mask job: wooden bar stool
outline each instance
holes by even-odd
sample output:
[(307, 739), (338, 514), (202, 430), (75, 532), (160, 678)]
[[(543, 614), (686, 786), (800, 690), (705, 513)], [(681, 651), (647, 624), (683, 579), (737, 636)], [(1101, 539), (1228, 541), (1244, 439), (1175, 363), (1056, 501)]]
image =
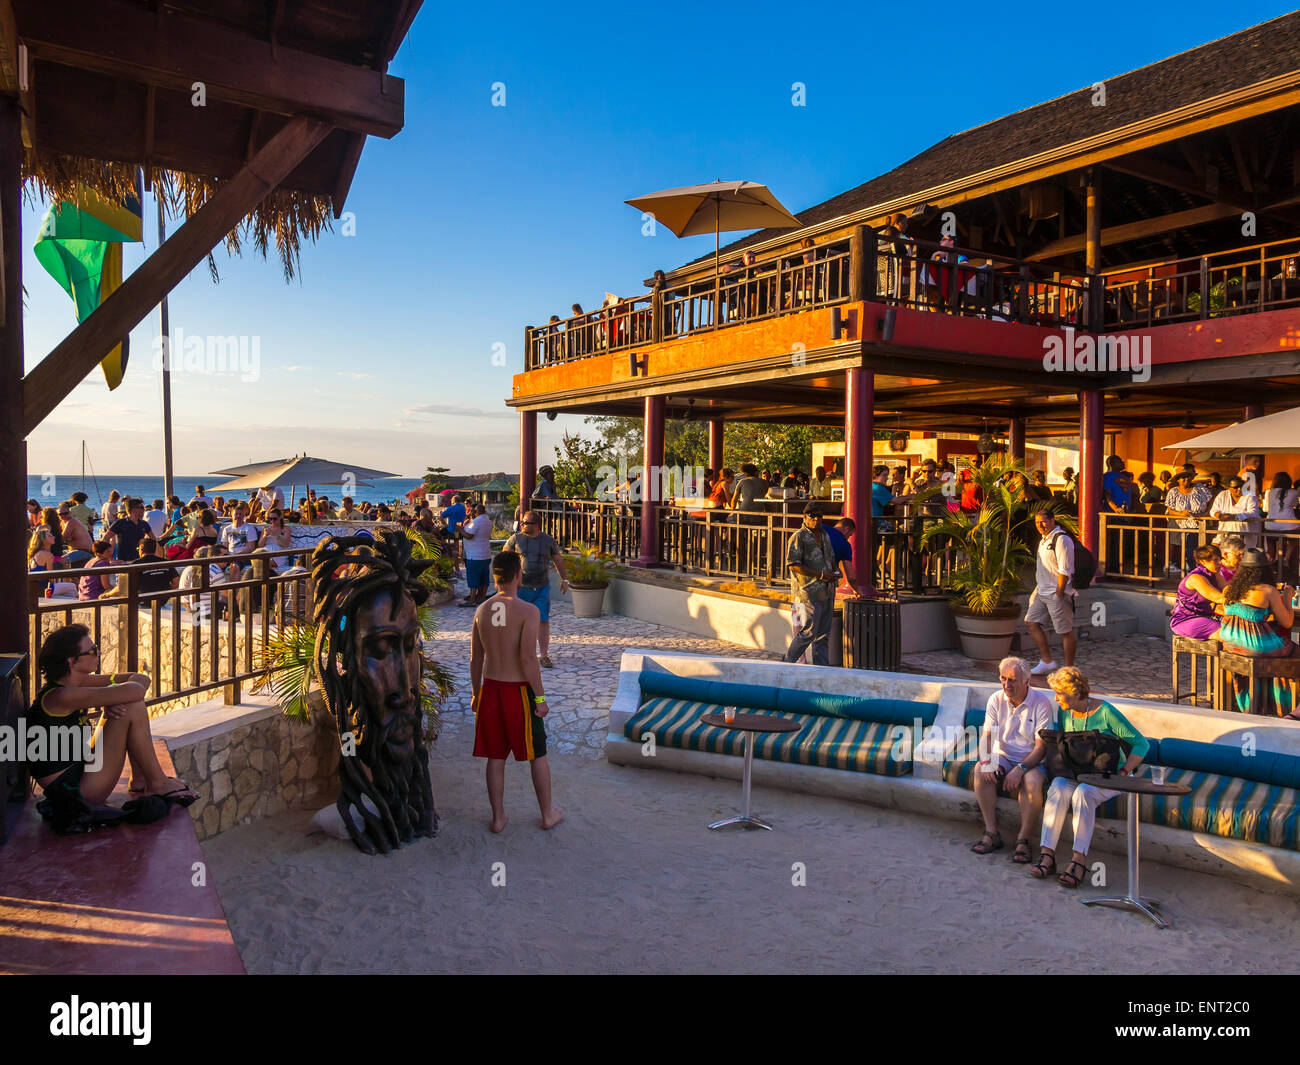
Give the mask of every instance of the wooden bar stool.
[[(1192, 706), (1198, 705), (1198, 698), (1203, 698), (1204, 704), (1212, 708), (1222, 709), (1220, 695), (1220, 665), (1221, 645), (1215, 640), (1200, 640), (1176, 634), (1172, 635), (1172, 678), (1173, 702), (1178, 703), (1188, 696)], [(1188, 655), (1190, 659), (1190, 688), (1184, 692), (1180, 686), (1180, 655)], [(1200, 696), (1198, 690), (1198, 667), (1204, 660), (1205, 678), (1205, 696)]]
[(1237, 711), (1233, 695), (1234, 689), (1232, 675), (1246, 676), (1250, 685), (1252, 713), (1259, 712), (1255, 709), (1256, 681), (1276, 679), (1300, 680), (1300, 656), (1274, 658), (1243, 655), (1221, 650), (1218, 656), (1218, 692), (1217, 709), (1228, 711)]

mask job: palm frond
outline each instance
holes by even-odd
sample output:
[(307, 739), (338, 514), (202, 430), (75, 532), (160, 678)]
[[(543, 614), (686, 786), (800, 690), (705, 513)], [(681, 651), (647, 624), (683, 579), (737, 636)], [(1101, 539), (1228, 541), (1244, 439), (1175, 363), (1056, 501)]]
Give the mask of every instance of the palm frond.
[(288, 625), (271, 634), (259, 656), (258, 667), (263, 671), (250, 688), (254, 693), (268, 689), (280, 704), (284, 714), (292, 720), (306, 722), (310, 720), (308, 701), (315, 679), (315, 648), (317, 629), (315, 624), (298, 623)]

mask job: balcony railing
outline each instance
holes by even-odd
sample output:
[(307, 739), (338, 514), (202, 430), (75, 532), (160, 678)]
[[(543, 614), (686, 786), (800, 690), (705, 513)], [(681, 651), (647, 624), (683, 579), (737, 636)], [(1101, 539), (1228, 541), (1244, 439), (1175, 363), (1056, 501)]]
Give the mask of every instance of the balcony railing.
[[(1198, 547), (1214, 542), (1221, 532), (1231, 531), (1242, 537), (1248, 547), (1260, 547), (1266, 552), (1278, 583), (1296, 584), (1300, 574), (1300, 532), (1275, 531), (1262, 528), (1260, 518), (1246, 521), (1246, 531), (1223, 530), (1215, 519), (1172, 519), (1162, 515), (1105, 513), (1100, 516), (1098, 566), (1108, 577), (1150, 587), (1175, 585), (1195, 564), (1194, 553)], [(1193, 522), (1194, 528), (1182, 528), (1180, 521)]]
[(525, 330), (525, 368), (530, 370), (860, 299), (965, 316), (1058, 328), (1068, 326), (1100, 332), (1300, 305), (1300, 237), (1090, 277), (1049, 271), (1041, 264), (928, 241), (889, 236), (863, 227), (850, 239), (815, 245), (757, 259), (750, 265), (734, 260), (718, 275), (671, 287), (658, 287), (646, 295)]
[(1116, 270), (1105, 275), (1105, 330), (1219, 317), (1300, 305), (1300, 239), (1293, 238), (1149, 266), (1136, 270)]

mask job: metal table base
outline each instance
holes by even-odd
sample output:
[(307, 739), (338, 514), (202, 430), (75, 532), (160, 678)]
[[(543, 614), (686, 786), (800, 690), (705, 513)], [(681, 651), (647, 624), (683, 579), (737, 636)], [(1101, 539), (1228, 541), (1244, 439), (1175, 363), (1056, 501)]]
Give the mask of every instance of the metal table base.
[(751, 782), (754, 740), (754, 732), (746, 732), (743, 772), (743, 814), (727, 818), (708, 825), (709, 830), (716, 830), (735, 825), (739, 825), (748, 830), (761, 829), (771, 831), (773, 827), (764, 821), (751, 815)]
[(1085, 905), (1099, 905), (1141, 913), (1147, 917), (1160, 929), (1169, 928), (1169, 922), (1155, 910), (1161, 905), (1158, 899), (1141, 896), (1139, 885), (1139, 795), (1129, 791), (1127, 809), (1127, 848), (1128, 854), (1127, 893), (1123, 896), (1085, 898), (1078, 900)]

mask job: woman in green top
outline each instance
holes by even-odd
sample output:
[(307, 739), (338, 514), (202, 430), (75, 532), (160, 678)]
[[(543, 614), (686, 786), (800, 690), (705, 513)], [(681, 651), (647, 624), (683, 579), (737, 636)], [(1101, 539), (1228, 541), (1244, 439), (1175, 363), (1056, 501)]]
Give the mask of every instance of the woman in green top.
[[(1056, 872), (1055, 852), (1069, 811), (1073, 810), (1074, 853), (1070, 864), (1057, 880), (1066, 887), (1075, 889), (1087, 874), (1086, 858), (1094, 829), (1097, 807), (1120, 792), (1078, 783), (1066, 777), (1057, 777), (1051, 782), (1044, 807), (1040, 859), (1030, 872), (1036, 879), (1044, 879)], [(1131, 775), (1143, 760), (1150, 746), (1115, 707), (1103, 700), (1090, 697), (1089, 682), (1077, 667), (1066, 667), (1052, 672), (1047, 681), (1055, 693), (1058, 704), (1057, 727), (1062, 733), (1095, 730), (1115, 736), (1129, 746), (1130, 752), (1125, 764), (1117, 771), (1121, 775)], [(1021, 768), (1029, 771), (1047, 756), (1048, 743), (1040, 737), (1030, 756), (1023, 761)]]

